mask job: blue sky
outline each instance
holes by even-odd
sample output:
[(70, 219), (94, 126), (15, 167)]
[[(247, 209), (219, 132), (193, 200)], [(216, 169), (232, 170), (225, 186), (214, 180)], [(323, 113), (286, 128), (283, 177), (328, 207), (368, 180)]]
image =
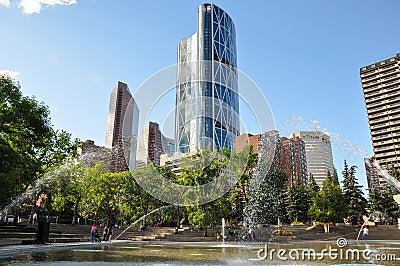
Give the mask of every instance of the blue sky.
[[(400, 53), (400, 42), (398, 14), (400, 2), (396, 0), (370, 1), (366, 0), (304, 1), (283, 1), (213, 1), (229, 13), (235, 22), (237, 33), (238, 67), (256, 82), (267, 98), (274, 115), (277, 129), (287, 134), (300, 129), (318, 128), (336, 135), (333, 145), (335, 165), (341, 172), (344, 158), (360, 167), (359, 179), (366, 185), (362, 161), (362, 155), (373, 155), (358, 68)], [(0, 70), (8, 70), (20, 73), (16, 78), (21, 84), (24, 94), (33, 95), (50, 107), (53, 125), (57, 128), (67, 130), (80, 139), (93, 139), (97, 144), (104, 145), (109, 95), (118, 79), (127, 83), (132, 92), (153, 73), (176, 63), (178, 42), (196, 32), (197, 7), (204, 1), (176, 0), (172, 1), (84, 0), (0, 0)]]

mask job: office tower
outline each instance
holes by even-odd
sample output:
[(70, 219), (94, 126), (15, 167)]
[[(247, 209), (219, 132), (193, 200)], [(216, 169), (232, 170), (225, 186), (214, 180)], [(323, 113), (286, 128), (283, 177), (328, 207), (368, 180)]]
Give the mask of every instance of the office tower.
[(146, 165), (151, 161), (155, 165), (160, 166), (160, 155), (165, 154), (172, 155), (174, 152), (173, 139), (167, 138), (163, 135), (159, 128), (158, 123), (153, 122), (149, 122), (144, 129), (140, 136), (139, 142), (138, 163), (138, 168), (142, 167)]
[(129, 91), (127, 84), (119, 81), (118, 82), (110, 95), (109, 109), (106, 136), (105, 147), (113, 150), (112, 171), (118, 172), (136, 168), (137, 139), (139, 118), (139, 110), (135, 101)]
[(176, 102), (175, 148), (177, 152), (186, 153), (206, 149), (211, 150), (226, 147), (233, 151), (235, 138), (240, 132), (239, 119), (238, 76), (237, 72), (236, 41), (235, 27), (233, 21), (228, 14), (214, 4), (201, 4), (198, 9), (197, 26), (197, 32), (179, 43), (178, 52), (178, 58)]
[(313, 175), (316, 182), (321, 187), (327, 176), (328, 172), (332, 175), (334, 173), (334, 169), (332, 151), (331, 144), (329, 136), (321, 132), (317, 131), (312, 131), (308, 132), (302, 131), (291, 134), (291, 138), (298, 137), (305, 143), (306, 156), (307, 166), (307, 171)]
[(360, 73), (361, 80), (367, 112), (374, 154), (375, 158), (381, 167), (386, 168), (393, 166), (399, 169), (400, 165), (400, 53), (393, 57), (361, 68)]
[(236, 137), (235, 149), (237, 153), (241, 151), (247, 146), (253, 146), (253, 152), (258, 154), (262, 143), (263, 139), (267, 137), (275, 142), (275, 148), (273, 162), (274, 167), (286, 173), (288, 177), (287, 186), (288, 186), (297, 180), (301, 182), (306, 183), (308, 179), (305, 144), (299, 137), (288, 138), (284, 137), (280, 137), (277, 131), (274, 130), (261, 134), (254, 135), (246, 133)]

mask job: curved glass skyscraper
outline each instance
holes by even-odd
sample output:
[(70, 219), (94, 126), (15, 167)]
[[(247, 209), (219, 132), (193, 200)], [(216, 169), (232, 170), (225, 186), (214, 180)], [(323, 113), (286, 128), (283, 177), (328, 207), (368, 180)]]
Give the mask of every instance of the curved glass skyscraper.
[(233, 21), (227, 13), (214, 4), (203, 4), (199, 6), (198, 15), (197, 32), (179, 43), (178, 52), (178, 62), (176, 100), (176, 114), (175, 143), (176, 151), (184, 153), (205, 149), (212, 150), (226, 147), (233, 151), (236, 136), (240, 133), (238, 85), (236, 39), (236, 31)]

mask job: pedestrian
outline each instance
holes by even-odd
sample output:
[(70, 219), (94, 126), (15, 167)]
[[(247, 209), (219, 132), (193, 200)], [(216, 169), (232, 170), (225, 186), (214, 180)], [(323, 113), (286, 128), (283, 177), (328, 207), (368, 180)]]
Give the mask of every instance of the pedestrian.
[(111, 224), (108, 230), (108, 241), (112, 242), (111, 241), (113, 233), (113, 227)]
[(221, 238), (221, 234), (222, 233), (218, 232), (216, 234), (216, 239), (217, 241), (221, 240), (222, 236)]
[(364, 227), (362, 236), (362, 240), (367, 240), (367, 239), (369, 232), (369, 227), (368, 229), (369, 226), (368, 225)]
[(33, 215), (33, 223), (35, 224), (37, 221), (37, 213), (36, 211)]
[(104, 226), (102, 241), (107, 241), (108, 240), (108, 236), (109, 230), (107, 226), (105, 228)]
[(97, 227), (95, 223), (93, 223), (91, 229), (91, 242), (94, 242), (96, 237), (96, 235)]

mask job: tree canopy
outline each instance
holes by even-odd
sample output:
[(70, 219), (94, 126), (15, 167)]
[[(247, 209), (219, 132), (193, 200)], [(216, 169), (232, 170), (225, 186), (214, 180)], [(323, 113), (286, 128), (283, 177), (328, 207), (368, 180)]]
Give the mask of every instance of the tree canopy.
[(76, 149), (77, 140), (71, 142), (71, 135), (64, 131), (54, 130), (51, 124), (49, 108), (43, 103), (39, 102), (33, 97), (23, 96), (20, 86), (8, 77), (0, 76), (0, 156), (1, 160), (0, 169), (0, 207), (4, 207), (14, 198), (31, 184), (49, 168), (58, 164), (63, 161), (67, 154)]

